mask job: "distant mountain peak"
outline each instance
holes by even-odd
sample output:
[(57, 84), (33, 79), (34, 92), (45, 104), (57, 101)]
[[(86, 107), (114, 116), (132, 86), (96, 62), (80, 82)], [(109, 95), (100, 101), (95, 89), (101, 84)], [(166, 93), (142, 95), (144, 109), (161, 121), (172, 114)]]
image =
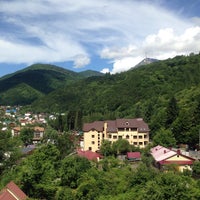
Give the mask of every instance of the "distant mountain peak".
[(153, 58), (149, 58), (147, 57), (145, 58), (140, 62), (136, 65), (135, 66), (134, 68), (144, 65), (150, 64), (156, 62), (160, 61), (158, 60)]

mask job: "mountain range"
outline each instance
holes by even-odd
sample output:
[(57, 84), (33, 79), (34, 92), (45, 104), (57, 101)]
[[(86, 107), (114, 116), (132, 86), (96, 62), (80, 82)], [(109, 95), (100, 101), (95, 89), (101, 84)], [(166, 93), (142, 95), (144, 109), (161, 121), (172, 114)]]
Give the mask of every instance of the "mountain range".
[(32, 103), (35, 100), (57, 89), (68, 85), (78, 80), (86, 78), (92, 76), (103, 76), (103, 74), (99, 72), (90, 70), (78, 73), (54, 65), (42, 64), (34, 64), (24, 69), (0, 78), (0, 100), (1, 104), (12, 105), (24, 105)]
[(64, 113), (62, 120), (68, 120), (76, 128), (76, 121), (87, 122), (91, 122), (97, 120), (113, 120), (119, 118), (142, 118), (148, 123), (151, 130), (151, 137), (158, 132), (166, 130), (172, 133), (178, 143), (186, 143), (194, 147), (199, 139), (200, 121), (200, 54), (192, 54), (188, 56), (177, 56), (171, 59), (153, 62), (149, 64), (138, 66), (128, 71), (116, 74), (103, 74), (93, 71), (89, 71), (78, 73), (63, 69), (57, 66), (37, 64), (12, 74), (5, 76), (0, 79), (0, 105), (26, 105), (22, 107), (27, 111), (54, 113)]
[[(14, 73), (0, 78), (0, 105), (29, 105), (39, 112), (65, 112), (71, 110), (81, 110), (86, 117), (93, 113), (97, 114), (96, 118), (109, 118), (124, 117), (143, 116), (146, 118), (147, 113), (154, 113), (157, 109), (157, 114), (153, 117), (157, 117), (164, 108), (169, 100), (172, 96), (176, 97), (181, 107), (188, 110), (193, 109), (197, 105), (200, 98), (200, 92), (199, 88), (200, 82), (200, 55), (192, 55), (188, 56), (176, 56), (175, 58), (162, 61), (153, 60), (153, 62), (147, 65), (141, 65), (126, 72), (115, 74), (104, 74), (93, 71), (87, 71), (78, 73), (52, 65), (36, 64)], [(149, 59), (142, 62), (148, 63)]]

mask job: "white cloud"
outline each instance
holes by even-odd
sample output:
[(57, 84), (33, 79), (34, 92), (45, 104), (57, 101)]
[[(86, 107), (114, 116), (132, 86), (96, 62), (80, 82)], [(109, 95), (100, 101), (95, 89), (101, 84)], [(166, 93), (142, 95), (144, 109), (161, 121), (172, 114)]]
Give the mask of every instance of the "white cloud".
[[(38, 0), (23, 2), (19, 0), (12, 1), (2, 0), (0, 3), (0, 47), (1, 51), (0, 56), (0, 62), (11, 63), (58, 62), (73, 61), (76, 68), (82, 67), (87, 65), (91, 62), (93, 55), (98, 56), (113, 63), (113, 68), (110, 73), (115, 73), (127, 70), (142, 60), (146, 54), (151, 57), (159, 58), (174, 55), (178, 53), (185, 53), (199, 50), (199, 27), (192, 27), (193, 23), (199, 24), (199, 18), (192, 19), (182, 19), (164, 8), (160, 7), (159, 4), (154, 4), (157, 0), (151, 1), (123, 0), (86, 0), (82, 1), (78, 0), (46, 0), (42, 1)], [(91, 63), (95, 67), (95, 63)], [(106, 71), (106, 68), (101, 71)]]
[(84, 66), (89, 64), (90, 62), (90, 58), (84, 55), (79, 55), (75, 57), (74, 62), (74, 68), (80, 68)]
[(166, 29), (158, 30), (160, 31), (156, 34), (151, 35), (147, 36), (143, 44), (143, 47), (146, 52), (148, 52), (156, 58), (161, 59), (165, 59), (169, 57), (174, 57), (172, 56), (183, 54), (188, 54), (192, 52), (197, 53), (200, 49), (200, 27), (192, 27), (187, 29), (186, 29), (180, 34), (176, 34), (173, 29)]
[(106, 73), (110, 73), (110, 72), (109, 68), (105, 68), (100, 71), (100, 72), (105, 74)]
[(120, 72), (126, 71), (130, 69), (131, 68), (132, 68), (137, 64), (144, 58), (140, 57), (126, 57), (124, 58), (119, 60), (115, 60), (113, 66), (113, 68), (111, 72), (113, 74)]
[(180, 34), (176, 34), (172, 28), (161, 29), (155, 34), (148, 35), (144, 40), (139, 46), (130, 45), (126, 47), (120, 49), (108, 48), (103, 49), (101, 53), (101, 57), (105, 59), (105, 58), (113, 60), (113, 68), (110, 73), (115, 73), (125, 71), (133, 67), (141, 61), (146, 56), (155, 58), (160, 60), (164, 59), (171, 58), (177, 55), (187, 55), (191, 53), (191, 52), (198, 53), (200, 49), (200, 27), (196, 26), (196, 27), (187, 28)]

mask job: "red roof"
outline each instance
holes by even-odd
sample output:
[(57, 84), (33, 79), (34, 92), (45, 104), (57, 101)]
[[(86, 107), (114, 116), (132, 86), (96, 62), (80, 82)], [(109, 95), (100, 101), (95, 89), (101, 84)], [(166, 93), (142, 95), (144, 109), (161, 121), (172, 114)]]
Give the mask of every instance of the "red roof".
[[(176, 151), (163, 147), (159, 145), (157, 146), (152, 148), (151, 151), (151, 155), (152, 155), (156, 162), (160, 163), (161, 165), (168, 164), (187, 165), (192, 165), (195, 160), (194, 158), (184, 155), (183, 155), (179, 149)], [(178, 160), (180, 159), (174, 160), (167, 160), (170, 158), (175, 156), (179, 156), (179, 155), (185, 158), (187, 158), (187, 160)]]
[(12, 181), (11, 182), (7, 184), (5, 188), (0, 191), (0, 200), (24, 200), (28, 198), (24, 192)]
[(85, 151), (79, 150), (77, 152), (79, 156), (81, 156), (87, 158), (89, 160), (97, 160), (98, 158), (102, 158), (102, 155), (98, 153), (90, 151), (90, 150)]
[(192, 165), (194, 161), (193, 160), (183, 161), (168, 161), (164, 160), (159, 162), (161, 165), (170, 164), (184, 165)]
[(140, 152), (127, 152), (127, 158), (130, 159), (141, 159), (141, 155)]

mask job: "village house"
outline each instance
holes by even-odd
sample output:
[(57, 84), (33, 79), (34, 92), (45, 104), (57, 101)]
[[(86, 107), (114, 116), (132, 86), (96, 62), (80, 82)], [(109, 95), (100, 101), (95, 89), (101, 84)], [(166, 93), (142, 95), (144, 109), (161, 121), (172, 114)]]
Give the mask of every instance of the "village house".
[(8, 183), (0, 192), (0, 200), (24, 200), (28, 199), (28, 197), (16, 184), (12, 181)]
[(104, 121), (97, 121), (90, 123), (86, 123), (83, 125), (84, 139), (84, 151), (89, 150), (94, 152), (100, 150), (100, 147), (103, 140), (108, 140), (113, 143), (119, 139), (125, 139), (132, 145), (142, 148), (146, 147), (149, 143), (149, 129), (148, 124), (144, 122), (142, 118), (137, 118), (133, 119), (120, 119)]
[(177, 169), (178, 171), (182, 172), (185, 170), (192, 170), (192, 166), (195, 160), (194, 158), (182, 154), (180, 149), (176, 150), (169, 149), (159, 145), (158, 146), (151, 148), (151, 155), (153, 156), (155, 163), (156, 167), (157, 167), (160, 169), (165, 170), (166, 167), (170, 165), (174, 165)]
[(41, 143), (39, 142), (43, 139), (44, 133), (44, 129), (45, 131), (44, 127), (41, 127), (37, 126), (33, 128), (35, 129), (34, 130), (33, 143), (34, 144)]
[(104, 157), (100, 154), (95, 152), (93, 152), (89, 150), (85, 151), (79, 150), (77, 150), (77, 153), (79, 156), (87, 158), (88, 160), (97, 161), (98, 161)]
[(130, 161), (141, 161), (141, 153), (139, 152), (127, 152), (126, 157), (127, 160)]
[(12, 136), (12, 137), (17, 136), (19, 136), (20, 135), (21, 127), (15, 127), (11, 130)]

